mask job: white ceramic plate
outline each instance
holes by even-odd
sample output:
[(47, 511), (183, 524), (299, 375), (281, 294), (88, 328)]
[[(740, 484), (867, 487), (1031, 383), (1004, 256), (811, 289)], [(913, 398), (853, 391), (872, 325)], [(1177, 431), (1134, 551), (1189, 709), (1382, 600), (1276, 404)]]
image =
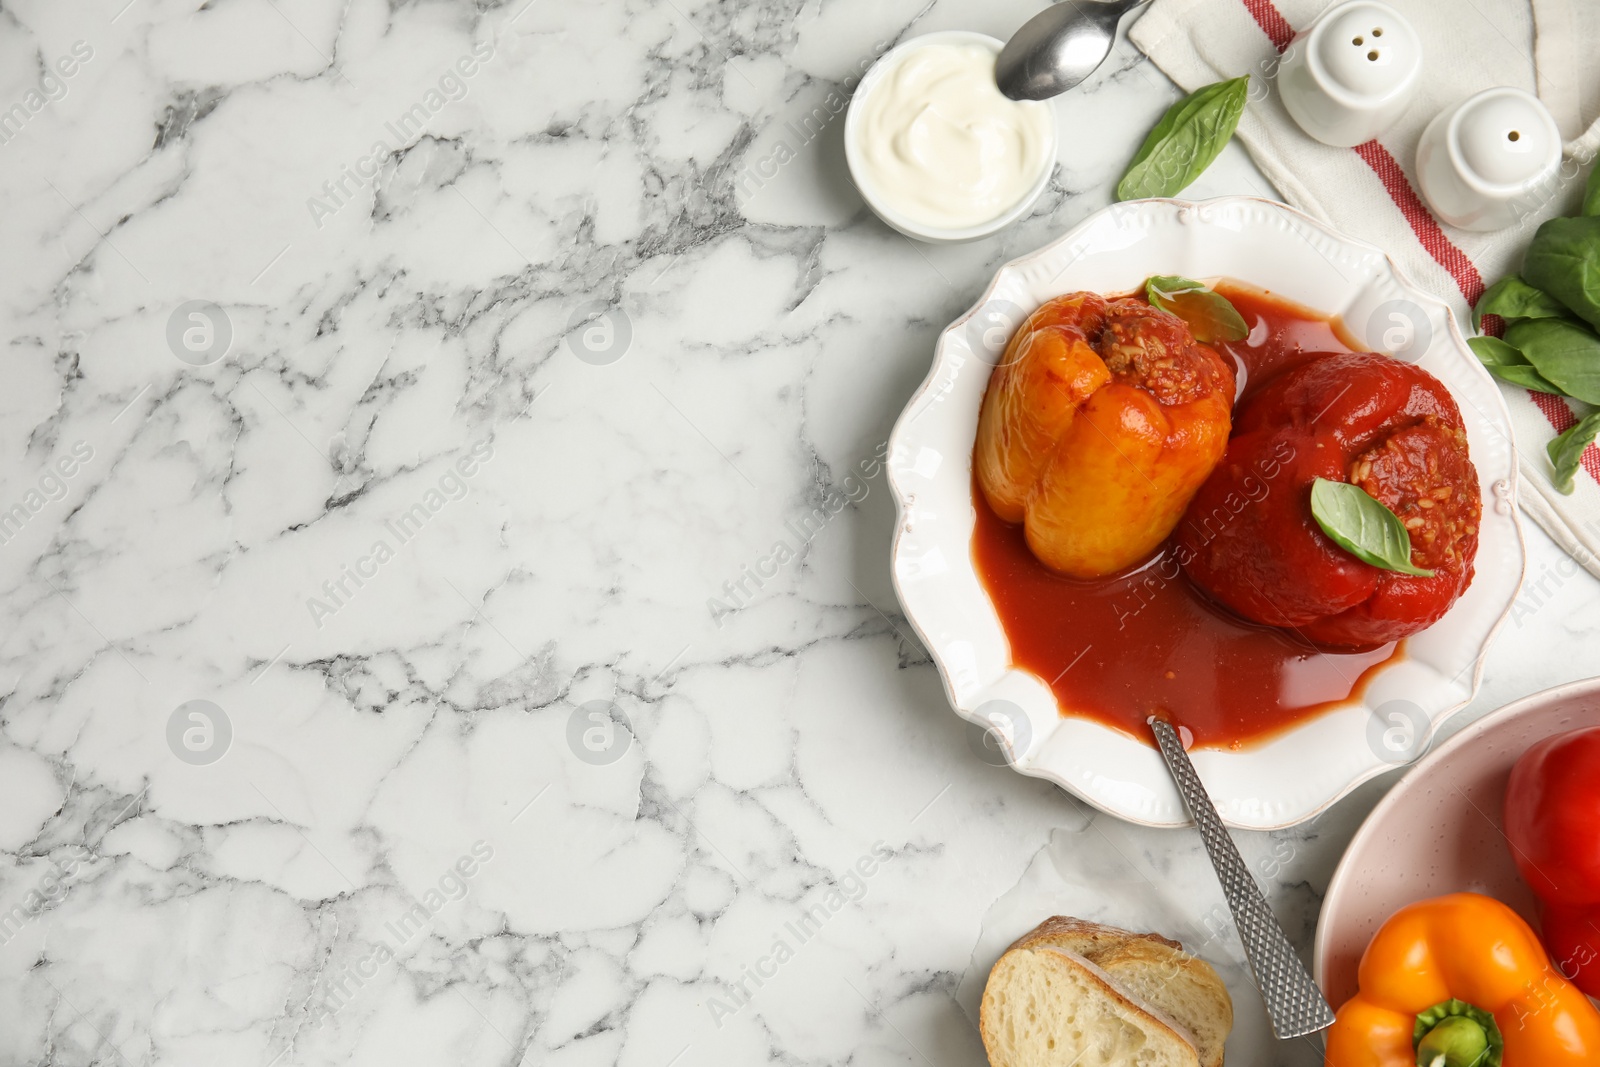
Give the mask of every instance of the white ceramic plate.
[(1310, 818), (1359, 784), (1420, 752), (1428, 734), (1475, 695), (1487, 644), (1513, 603), (1525, 566), (1523, 538), (1514, 503), (1516, 460), (1509, 417), (1499, 389), (1472, 355), (1446, 305), (1408, 282), (1382, 250), (1337, 235), (1309, 217), (1274, 201), (1232, 196), (1198, 203), (1155, 199), (1114, 205), (1093, 215), (1053, 244), (1003, 266), (977, 305), (940, 335), (932, 369), (905, 409), (891, 436), (888, 472), (898, 511), (891, 572), (901, 603), (939, 668), (951, 704), (964, 718), (995, 730), (1017, 770), (1053, 781), (1109, 813), (1151, 826), (1183, 826), (1190, 820), (1156, 750), (1092, 720), (1062, 716), (1046, 682), (1011, 666), (1007, 639), (972, 564), (971, 460), (979, 408), (993, 361), (1014, 326), (1046, 299), (1069, 291), (1129, 292), (1153, 274), (1237, 278), (1309, 307), (1337, 315), (1367, 346), (1418, 363), (1445, 383), (1459, 403), (1484, 496), (1476, 577), (1466, 593), (1436, 625), (1409, 639), (1406, 656), (1375, 675), (1362, 701), (1336, 709), (1265, 742), (1239, 751), (1199, 750), (1193, 760), (1230, 826), (1278, 829)]

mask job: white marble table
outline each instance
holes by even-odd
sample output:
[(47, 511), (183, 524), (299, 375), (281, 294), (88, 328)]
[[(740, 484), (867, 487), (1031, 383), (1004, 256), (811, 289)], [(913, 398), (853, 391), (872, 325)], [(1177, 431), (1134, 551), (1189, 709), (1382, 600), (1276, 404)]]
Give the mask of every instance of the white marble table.
[[(1039, 2), (842, 3), (290, 0), (11, 0), (0, 15), (0, 156), (7, 386), (0, 404), (0, 694), (0, 1063), (139, 1064), (980, 1064), (968, 963), (1041, 905), (1205, 918), (1221, 901), (1194, 837), (1098, 820), (1056, 789), (977, 760), (891, 593), (886, 562), (893, 508), (874, 458), (946, 322), (966, 307), (996, 267), (1106, 203), (1118, 169), (1176, 91), (1128, 47), (1062, 108), (1064, 163), (1035, 216), (998, 238), (950, 250), (913, 246), (870, 218), (843, 178), (837, 105), (875, 48), (907, 33), (959, 25), (1005, 35)], [(1528, 692), (1591, 672), (1600, 590), (1531, 528), (1532, 576), (1550, 575), (1496, 642), (1483, 694), (1458, 724)], [(1240, 836), (1298, 944), (1308, 945), (1321, 890), (1381, 780), (1295, 833)], [(1229, 973), (1242, 1015), (1231, 1064), (1316, 1064), (1314, 1045), (1270, 1046), (1227, 928), (1204, 947)], [(1193, 193), (1264, 192), (1259, 173), (1231, 147)], [(610, 705), (633, 725), (610, 733), (585, 716)]]

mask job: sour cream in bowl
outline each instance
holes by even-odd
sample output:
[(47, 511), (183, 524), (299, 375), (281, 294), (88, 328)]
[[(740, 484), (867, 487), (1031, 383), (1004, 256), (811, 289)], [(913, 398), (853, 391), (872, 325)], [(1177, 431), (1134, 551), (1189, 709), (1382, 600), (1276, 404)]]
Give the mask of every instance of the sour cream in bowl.
[(886, 53), (867, 74), (852, 100), (845, 127), (846, 155), (850, 172), (865, 201), (886, 224), (911, 237), (930, 242), (965, 241), (992, 234), (1028, 212), (1049, 181), (1056, 157), (1056, 127), (1050, 102), (1012, 101), (995, 85), (994, 66), (1002, 41), (968, 31), (944, 31), (912, 38)]

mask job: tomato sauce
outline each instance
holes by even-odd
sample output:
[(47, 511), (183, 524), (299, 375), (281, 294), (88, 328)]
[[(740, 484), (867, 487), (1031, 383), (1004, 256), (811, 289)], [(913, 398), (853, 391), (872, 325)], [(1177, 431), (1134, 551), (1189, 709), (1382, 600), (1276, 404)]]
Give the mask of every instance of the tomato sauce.
[[(1062, 577), (1040, 565), (1027, 546), (1021, 526), (1005, 523), (993, 513), (974, 479), (973, 496), (977, 515), (972, 545), (974, 563), (1007, 635), (1013, 666), (1033, 673), (1053, 689), (1063, 714), (1090, 718), (1150, 743), (1148, 716), (1158, 713), (1190, 729), (1198, 746), (1238, 748), (1262, 741), (1302, 721), (1358, 698), (1376, 670), (1403, 655), (1403, 641), (1365, 652), (1335, 653), (1316, 650), (1287, 631), (1247, 623), (1211, 603), (1188, 582), (1166, 545), (1140, 565), (1120, 575), (1085, 582)], [(1244, 341), (1213, 346), (1235, 362), (1245, 396), (1276, 374), (1321, 353), (1361, 351), (1337, 322), (1253, 288), (1219, 284), (1252, 329)]]

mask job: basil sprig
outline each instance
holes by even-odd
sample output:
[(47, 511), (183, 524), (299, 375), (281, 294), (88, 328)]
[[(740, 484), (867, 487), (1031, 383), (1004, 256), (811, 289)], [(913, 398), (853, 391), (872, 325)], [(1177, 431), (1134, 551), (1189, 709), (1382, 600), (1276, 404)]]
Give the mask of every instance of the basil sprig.
[(1574, 490), (1574, 479), (1584, 451), (1600, 434), (1600, 411), (1591, 414), (1547, 444), (1547, 451), (1555, 470), (1554, 483), (1559, 492), (1570, 495)]
[(1506, 331), (1505, 342), (1520, 353), (1539, 374), (1566, 395), (1593, 404), (1600, 404), (1600, 337), (1580, 323), (1567, 319), (1530, 319), (1514, 322)]
[[(1600, 406), (1600, 264), (1600, 166), (1595, 166), (1588, 175), (1581, 216), (1549, 219), (1539, 227), (1526, 252), (1521, 274), (1505, 277), (1484, 293), (1473, 309), (1473, 324), (1481, 332), (1484, 315), (1497, 315), (1507, 323), (1504, 338), (1477, 336), (1468, 341), (1479, 360), (1499, 380)], [(1596, 412), (1547, 444), (1547, 451), (1555, 470), (1554, 484), (1563, 493), (1572, 493), (1582, 454), (1600, 433)]]
[(1483, 365), (1496, 377), (1531, 390), (1560, 395), (1561, 390), (1542, 376), (1527, 360), (1521, 352), (1500, 338), (1485, 336), (1469, 338), (1468, 344)]
[(1528, 248), (1521, 277), (1530, 285), (1547, 293), (1591, 326), (1600, 326), (1600, 215), (1572, 218), (1552, 218), (1541, 224)]
[(1145, 283), (1146, 298), (1153, 306), (1173, 314), (1184, 320), (1197, 340), (1208, 344), (1220, 341), (1240, 341), (1249, 335), (1249, 329), (1242, 316), (1226, 298), (1200, 282), (1177, 276), (1151, 276)]
[(1409, 534), (1399, 517), (1357, 485), (1317, 478), (1311, 489), (1311, 508), (1313, 516), (1325, 534), (1337, 544), (1364, 562), (1379, 568), (1417, 577), (1433, 577), (1434, 571), (1414, 567), (1410, 561), (1411, 551)]
[(1498, 315), (1508, 323), (1522, 319), (1561, 318), (1568, 316), (1566, 308), (1547, 293), (1528, 284), (1517, 275), (1508, 275), (1486, 291), (1473, 309), (1473, 327), (1482, 331), (1481, 318), (1487, 314)]
[(1248, 93), (1248, 75), (1203, 87), (1173, 105), (1147, 137), (1115, 189), (1119, 201), (1149, 197), (1172, 197), (1193, 182), (1214, 160), (1232, 136), (1244, 108)]

